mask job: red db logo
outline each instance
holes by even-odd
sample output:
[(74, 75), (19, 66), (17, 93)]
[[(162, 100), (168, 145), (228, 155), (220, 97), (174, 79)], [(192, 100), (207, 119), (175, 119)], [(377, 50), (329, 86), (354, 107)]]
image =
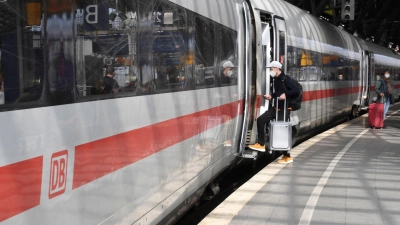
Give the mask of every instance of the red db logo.
[(53, 154), (51, 158), (50, 178), (49, 191), (49, 199), (53, 198), (59, 195), (64, 193), (66, 187), (67, 169), (68, 150), (64, 150), (60, 152), (54, 153)]

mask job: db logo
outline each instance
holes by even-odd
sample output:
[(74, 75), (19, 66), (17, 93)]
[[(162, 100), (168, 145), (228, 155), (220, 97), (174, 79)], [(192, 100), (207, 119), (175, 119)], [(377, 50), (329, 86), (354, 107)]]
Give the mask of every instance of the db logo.
[(53, 198), (59, 195), (64, 193), (66, 187), (67, 169), (68, 150), (64, 150), (60, 152), (54, 153), (53, 154), (51, 158), (50, 178), (49, 191), (49, 199)]

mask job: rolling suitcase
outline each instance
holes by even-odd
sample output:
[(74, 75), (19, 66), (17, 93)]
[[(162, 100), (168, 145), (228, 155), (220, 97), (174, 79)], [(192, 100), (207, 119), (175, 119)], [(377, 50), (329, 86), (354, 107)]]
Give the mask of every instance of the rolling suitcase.
[(368, 119), (369, 125), (372, 129), (374, 127), (375, 123), (375, 112), (376, 114), (375, 108), (376, 110), (377, 103), (374, 102), (370, 104), (368, 108)]
[[(286, 107), (284, 107), (284, 114), (283, 121), (278, 121), (278, 107), (275, 108), (277, 108), (276, 113), (276, 120), (270, 122), (269, 131), (269, 152), (272, 153), (272, 151), (286, 151), (290, 152), (290, 151), (292, 147), (292, 126), (290, 122), (289, 121), (285, 121), (286, 115)], [(286, 106), (286, 98), (285, 101), (284, 105)], [(278, 98), (277, 101), (275, 102), (278, 102)]]
[(384, 125), (383, 117), (384, 111), (384, 103), (371, 103), (368, 110), (368, 118), (369, 124), (371, 128), (382, 128)]

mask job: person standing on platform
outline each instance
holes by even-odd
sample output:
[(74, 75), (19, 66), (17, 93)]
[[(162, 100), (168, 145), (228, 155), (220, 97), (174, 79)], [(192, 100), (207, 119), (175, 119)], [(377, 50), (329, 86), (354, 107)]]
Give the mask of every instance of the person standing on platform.
[(389, 71), (386, 71), (384, 75), (381, 79), (376, 82), (375, 88), (375, 92), (376, 92), (378, 96), (376, 102), (379, 103), (384, 103), (384, 110), (383, 119), (387, 118), (386, 117), (386, 114), (390, 105), (394, 103), (393, 94), (392, 95), (393, 86), (390, 79), (390, 75)]
[[(260, 151), (265, 151), (265, 131), (264, 133), (265, 126), (269, 124), (271, 120), (276, 118), (276, 107), (278, 107), (278, 119), (283, 121), (284, 113), (285, 101), (286, 98), (288, 103), (292, 97), (294, 97), (300, 93), (300, 89), (296, 85), (290, 78), (286, 78), (286, 76), (282, 70), (282, 64), (277, 61), (272, 61), (270, 64), (270, 74), (273, 78), (274, 82), (274, 87), (275, 93), (263, 95), (268, 100), (270, 100), (278, 98), (279, 100), (275, 107), (269, 107), (268, 111), (263, 114), (257, 118), (258, 141), (255, 145), (250, 145), (249, 148)], [(282, 159), (278, 160), (278, 163), (289, 163), (293, 162), (293, 159), (288, 152), (284, 151)], [(287, 110), (285, 121), (289, 118), (290, 114), (290, 110)], [(285, 91), (284, 85), (286, 86), (288, 91)]]
[(114, 79), (115, 75), (115, 71), (114, 67), (110, 66), (106, 68), (106, 75), (103, 79), (104, 83), (104, 86), (103, 93), (109, 94), (110, 93), (117, 93), (119, 89), (119, 86), (116, 80)]

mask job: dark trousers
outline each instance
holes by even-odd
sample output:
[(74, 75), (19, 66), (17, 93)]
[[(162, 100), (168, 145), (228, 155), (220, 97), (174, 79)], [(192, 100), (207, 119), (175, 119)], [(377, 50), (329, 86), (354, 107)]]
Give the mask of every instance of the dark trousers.
[[(257, 118), (258, 139), (258, 143), (261, 145), (265, 145), (265, 127), (266, 125), (269, 126), (270, 121), (276, 119), (276, 109), (272, 107), (269, 107), (269, 110)], [(284, 114), (284, 110), (279, 110), (278, 113), (278, 120), (281, 121), (283, 120)], [(286, 117), (285, 121), (288, 121), (288, 119), (290, 116), (290, 110), (286, 110)], [(287, 152), (285, 151), (281, 153), (284, 155), (290, 157), (290, 154)]]

